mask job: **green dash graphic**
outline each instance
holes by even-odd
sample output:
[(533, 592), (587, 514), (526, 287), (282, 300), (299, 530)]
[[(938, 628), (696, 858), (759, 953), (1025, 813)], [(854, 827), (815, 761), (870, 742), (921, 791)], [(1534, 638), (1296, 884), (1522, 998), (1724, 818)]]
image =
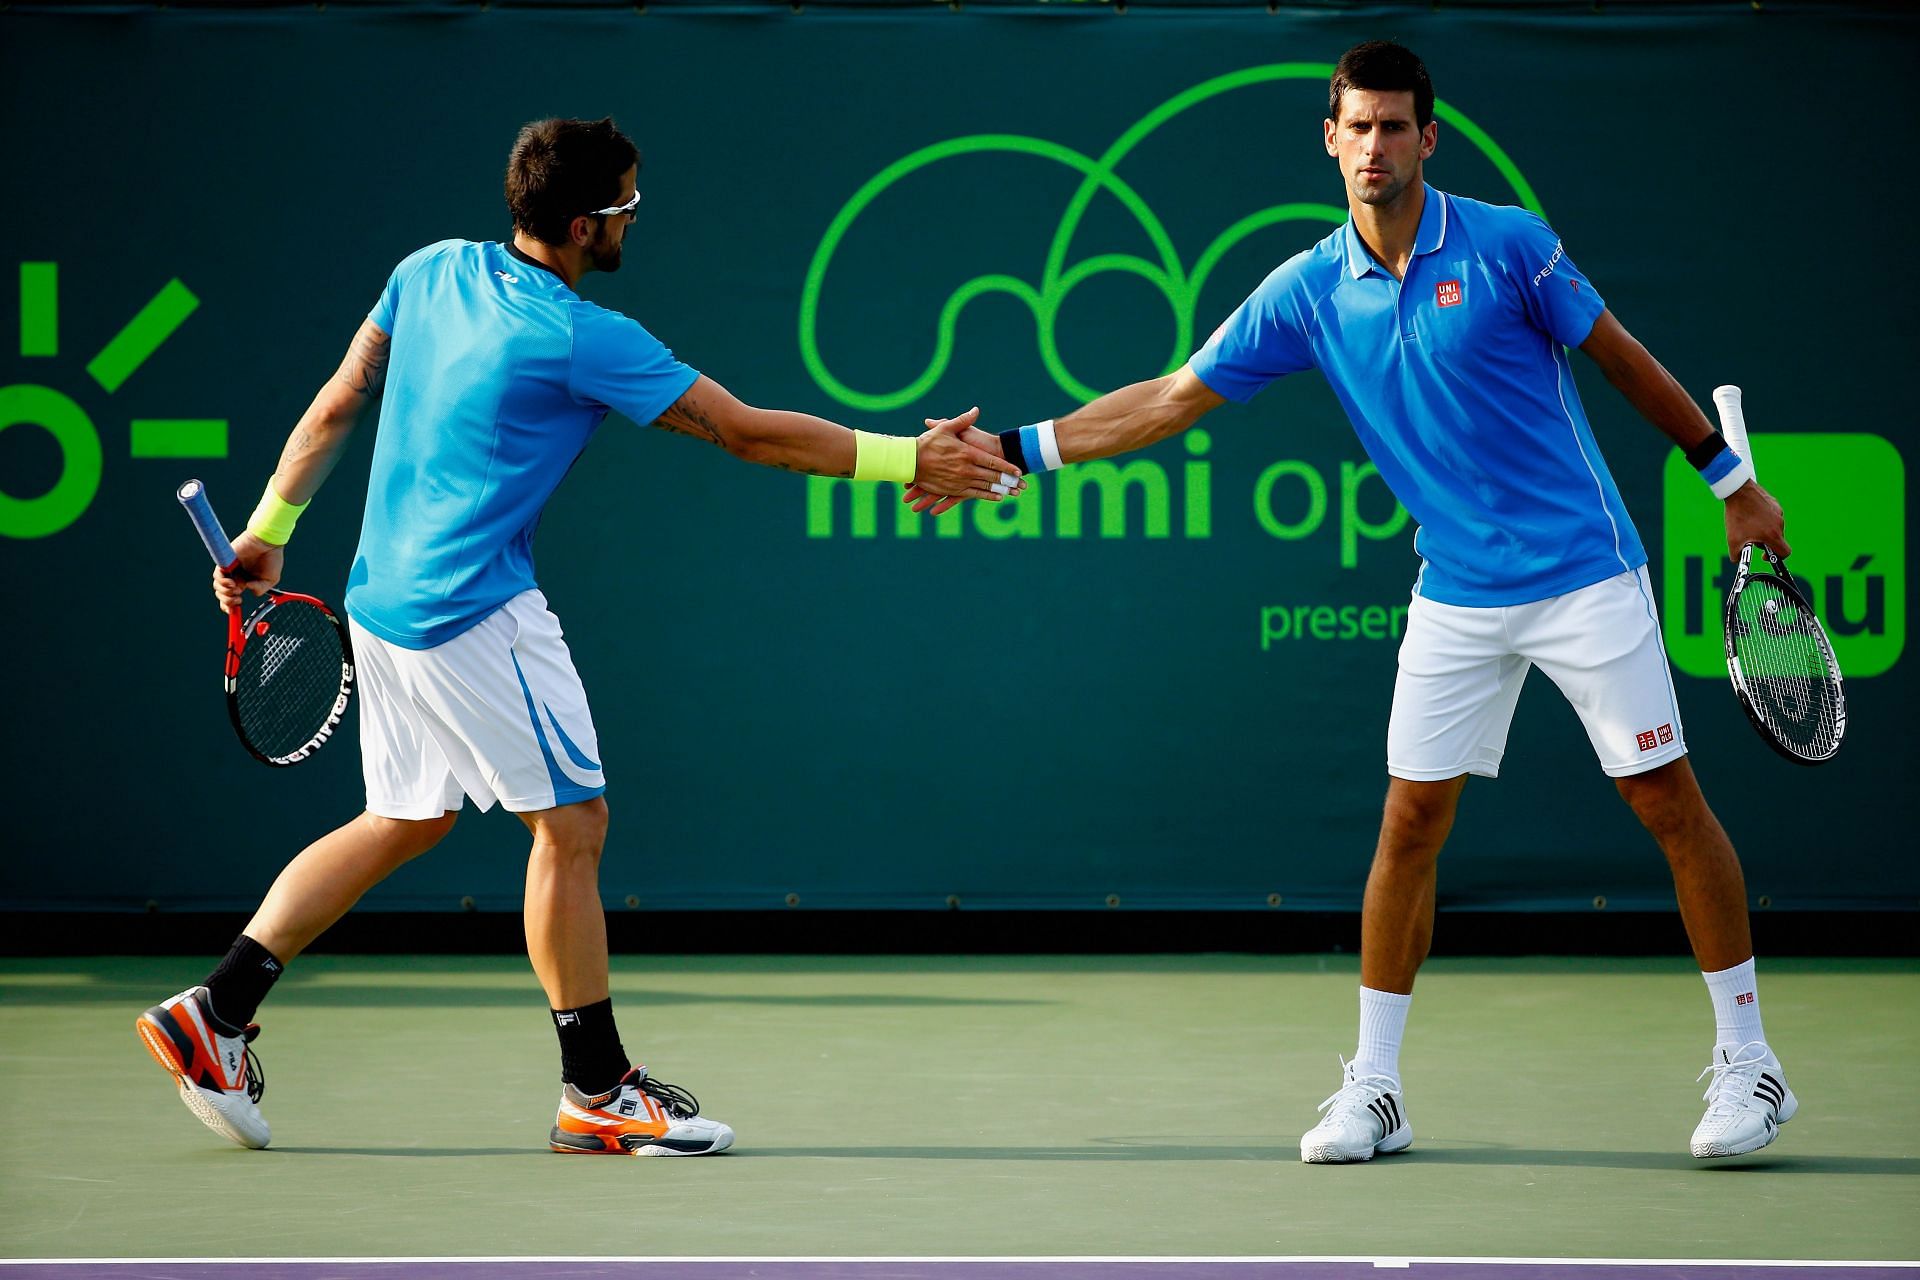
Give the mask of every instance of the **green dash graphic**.
[(24, 357), (50, 357), (58, 354), (58, 317), (57, 264), (49, 262), (22, 262), (20, 266), (21, 309), (20, 314), (20, 354)]
[(223, 419), (178, 419), (148, 420), (136, 419), (131, 422), (131, 456), (135, 458), (222, 458), (227, 456), (227, 421)]
[(198, 307), (198, 298), (176, 277), (167, 283), (152, 300), (136, 314), (87, 366), (88, 373), (109, 393), (115, 392)]

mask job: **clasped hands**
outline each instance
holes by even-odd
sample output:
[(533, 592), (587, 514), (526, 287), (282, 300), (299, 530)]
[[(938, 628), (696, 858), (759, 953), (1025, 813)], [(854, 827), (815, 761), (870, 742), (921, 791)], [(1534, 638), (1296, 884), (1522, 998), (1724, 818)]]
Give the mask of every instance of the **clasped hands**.
[(999, 438), (974, 426), (980, 411), (975, 407), (952, 419), (924, 419), (927, 430), (917, 440), (916, 474), (903, 499), (914, 511), (940, 515), (969, 498), (995, 502), (1022, 492), (1026, 483), (1018, 468), (1004, 460)]

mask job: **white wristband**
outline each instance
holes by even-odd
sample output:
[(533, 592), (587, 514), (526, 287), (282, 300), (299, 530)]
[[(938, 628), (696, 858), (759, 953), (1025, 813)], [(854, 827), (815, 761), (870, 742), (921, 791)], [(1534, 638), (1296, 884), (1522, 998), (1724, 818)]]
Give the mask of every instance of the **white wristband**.
[(1054, 420), (1049, 419), (1034, 425), (1033, 429), (1036, 435), (1042, 461), (1046, 470), (1056, 470), (1061, 468), (1064, 464), (1059, 451), (1056, 436)]
[(1732, 470), (1710, 485), (1714, 498), (1724, 501), (1747, 483), (1755, 478), (1754, 468), (1749, 460), (1742, 458)]

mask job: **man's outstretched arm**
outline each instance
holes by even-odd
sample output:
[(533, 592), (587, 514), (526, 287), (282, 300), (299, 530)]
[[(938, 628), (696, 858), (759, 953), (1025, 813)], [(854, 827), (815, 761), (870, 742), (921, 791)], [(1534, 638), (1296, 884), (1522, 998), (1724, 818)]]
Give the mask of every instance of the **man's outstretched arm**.
[[(1580, 349), (1592, 358), (1608, 379), (1647, 421), (1655, 426), (1692, 458), (1719, 439), (1718, 431), (1680, 384), (1620, 323), (1609, 310), (1601, 313)], [(1726, 526), (1730, 555), (1737, 560), (1742, 547), (1752, 542), (1766, 545), (1784, 558), (1790, 550), (1783, 536), (1784, 518), (1778, 501), (1751, 479), (1726, 498)]]
[(875, 469), (893, 463), (900, 476), (956, 501), (969, 497), (996, 501), (1017, 482), (1018, 470), (990, 451), (960, 438), (979, 416), (977, 408), (950, 420), (928, 420), (928, 431), (916, 438), (875, 436), (800, 412), (759, 408), (745, 404), (712, 379), (703, 375), (651, 424), (663, 430), (709, 441), (743, 460), (780, 469), (833, 477), (892, 478)]
[[(974, 429), (965, 438), (982, 448), (1003, 449), (1011, 443), (1020, 456), (1009, 458), (1029, 473), (1069, 463), (1107, 457), (1145, 447), (1189, 428), (1202, 416), (1226, 401), (1211, 389), (1186, 365), (1171, 374), (1117, 389), (1056, 420), (1007, 432), (997, 438)], [(955, 504), (916, 484), (905, 499), (917, 510), (940, 514)]]

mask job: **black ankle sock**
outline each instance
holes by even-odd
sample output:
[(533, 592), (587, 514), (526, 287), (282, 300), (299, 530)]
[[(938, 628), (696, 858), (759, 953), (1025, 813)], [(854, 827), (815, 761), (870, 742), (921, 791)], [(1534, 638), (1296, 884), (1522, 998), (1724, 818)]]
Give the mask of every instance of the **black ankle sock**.
[(609, 1091), (630, 1068), (631, 1062), (622, 1047), (609, 998), (574, 1010), (550, 1010), (560, 1041), (563, 1080), (589, 1096)]
[(228, 1024), (236, 1032), (252, 1022), (259, 1005), (283, 970), (283, 965), (271, 952), (243, 933), (205, 981), (213, 1014), (218, 1021)]

